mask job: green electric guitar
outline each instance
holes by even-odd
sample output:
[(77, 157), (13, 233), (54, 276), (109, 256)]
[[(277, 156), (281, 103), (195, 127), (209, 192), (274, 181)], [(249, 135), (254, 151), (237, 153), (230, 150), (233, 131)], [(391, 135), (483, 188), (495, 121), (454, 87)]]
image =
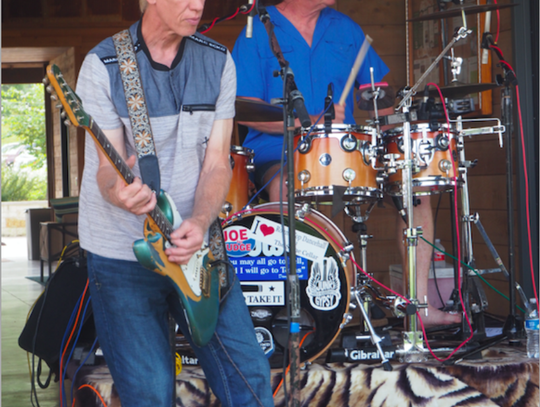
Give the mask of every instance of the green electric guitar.
[[(170, 234), (179, 226), (182, 221), (176, 207), (166, 192), (160, 191), (155, 209), (148, 214), (144, 224), (144, 238), (134, 242), (133, 249), (136, 257), (141, 265), (170, 279), (174, 285), (184, 308), (192, 339), (196, 345), (203, 346), (209, 342), (215, 330), (219, 311), (220, 290), (218, 269), (214, 265), (214, 256), (206, 244), (191, 258), (187, 265), (180, 265), (169, 262), (164, 252), (166, 248), (171, 247)], [(57, 93), (50, 98), (59, 100), (65, 112), (74, 125), (85, 129), (93, 138), (96, 144), (107, 157), (118, 173), (128, 185), (136, 178), (132, 171), (95, 122), (83, 109), (81, 100), (65, 81), (59, 67), (53, 64), (47, 67), (47, 79), (50, 83), (46, 90)]]

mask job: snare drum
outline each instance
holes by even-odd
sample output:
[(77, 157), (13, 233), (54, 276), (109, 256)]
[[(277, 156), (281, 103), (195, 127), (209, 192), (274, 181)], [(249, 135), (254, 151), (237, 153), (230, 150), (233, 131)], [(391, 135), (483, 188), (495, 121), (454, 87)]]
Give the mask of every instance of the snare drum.
[(250, 182), (248, 173), (254, 170), (253, 160), (254, 154), (252, 150), (239, 146), (232, 145), (230, 149), (230, 162), (232, 170), (232, 178), (230, 188), (221, 212), (220, 217), (226, 218), (232, 214), (241, 210), (249, 201), (249, 184)]
[[(419, 196), (444, 192), (454, 187), (454, 167), (458, 169), (458, 157), (456, 147), (456, 140), (446, 124), (438, 124), (435, 130), (427, 123), (411, 124), (411, 146), (413, 165), (412, 186), (414, 195)], [(403, 137), (403, 128), (397, 128), (385, 132), (383, 138), (387, 154), (395, 154), (396, 160), (404, 160)], [(384, 188), (390, 195), (397, 196), (401, 195), (402, 171), (398, 170), (394, 173), (389, 175)], [(458, 179), (458, 186), (462, 186), (462, 181)]]
[(335, 186), (345, 187), (344, 200), (357, 203), (365, 201), (377, 200), (382, 197), (382, 192), (377, 183), (377, 171), (371, 165), (377, 141), (376, 131), (373, 127), (341, 124), (332, 124), (330, 133), (326, 133), (324, 125), (314, 126), (308, 137), (308, 129), (300, 129), (295, 132), (295, 151), (294, 155), (296, 176), (295, 181), (295, 195), (297, 199), (318, 202), (332, 202)]
[[(288, 348), (287, 338), (288, 334), (286, 288), (287, 279), (279, 204), (269, 203), (257, 206), (240, 217), (226, 222), (223, 231), (229, 261), (233, 264), (242, 287), (260, 345), (268, 357), (272, 368), (281, 367)], [(312, 361), (328, 349), (339, 333), (349, 307), (350, 295), (350, 283), (353, 279), (354, 270), (352, 264), (353, 254), (349, 252), (350, 260), (343, 256), (336, 242), (344, 244), (347, 240), (338, 228), (325, 216), (307, 206), (302, 207), (297, 204), (295, 217), (297, 274), (299, 278), (301, 315), (300, 328), (300, 338), (305, 338), (300, 353), (301, 362)], [(285, 223), (288, 224), (287, 207), (285, 211)], [(288, 227), (284, 233), (288, 241)]]

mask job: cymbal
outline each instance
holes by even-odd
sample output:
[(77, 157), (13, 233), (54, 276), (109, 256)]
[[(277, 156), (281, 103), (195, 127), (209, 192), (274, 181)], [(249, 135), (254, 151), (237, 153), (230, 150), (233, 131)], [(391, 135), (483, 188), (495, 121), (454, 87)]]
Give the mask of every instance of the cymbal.
[(461, 16), (462, 11), (464, 11), (466, 15), (469, 14), (475, 14), (500, 9), (516, 6), (518, 4), (487, 4), (483, 5), (463, 6), (457, 6), (450, 9), (421, 16), (412, 18), (406, 21), (413, 22), (429, 20), (434, 20), (453, 17)]
[[(379, 94), (377, 100), (377, 105), (378, 109), (382, 109), (394, 106), (396, 96), (394, 91), (392, 87), (385, 82), (384, 82), (374, 84), (376, 88), (379, 88)], [(370, 84), (366, 84), (359, 87), (358, 91), (356, 95), (358, 109), (370, 111), (374, 109), (373, 96), (373, 92)]]
[[(487, 83), (465, 84), (458, 82), (454, 82), (454, 83), (446, 87), (439, 88), (444, 97), (451, 98), (459, 98), (465, 96), (469, 94), (481, 92), (494, 89), (500, 86), (495, 83)], [(433, 97), (438, 97), (439, 95), (437, 89), (430, 89), (429, 94)]]
[(283, 109), (265, 102), (258, 101), (239, 97), (237, 96), (235, 105), (236, 113), (235, 119), (238, 121), (259, 122), (283, 121)]

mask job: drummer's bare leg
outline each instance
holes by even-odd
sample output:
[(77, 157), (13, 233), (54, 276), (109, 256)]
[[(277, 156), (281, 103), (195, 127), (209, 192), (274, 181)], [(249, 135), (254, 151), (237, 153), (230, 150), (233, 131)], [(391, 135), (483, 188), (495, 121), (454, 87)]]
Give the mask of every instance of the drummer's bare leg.
[[(281, 174), (279, 173), (272, 179), (273, 175), (280, 170), (280, 164), (276, 164), (269, 169), (265, 174), (263, 181), (265, 185), (270, 181), (266, 188), (269, 198), (270, 202), (280, 202), (280, 188)], [(283, 179), (283, 183), (282, 200), (285, 201), (287, 200), (287, 184), (286, 180), (288, 175), (284, 174)]]
[[(417, 297), (420, 303), (425, 303), (425, 299), (428, 298), (428, 313), (427, 317), (422, 309), (420, 313), (423, 322), (426, 327), (441, 325), (447, 325), (461, 322), (461, 317), (457, 314), (452, 314), (441, 311), (429, 304), (428, 291), (429, 272), (432, 258), (432, 246), (426, 243), (423, 239), (419, 238), (416, 255), (417, 265), (417, 288), (416, 286)], [(434, 242), (434, 226), (432, 210), (429, 196), (420, 198), (420, 204), (414, 207), (413, 214), (414, 222), (415, 226), (422, 226), (423, 236), (427, 241)], [(400, 216), (398, 214), (398, 246), (400, 250), (403, 266), (403, 270), (407, 270), (407, 256), (406, 247), (403, 243), (403, 228), (407, 227)], [(408, 287), (408, 283), (405, 276), (408, 274), (404, 272), (404, 287)]]

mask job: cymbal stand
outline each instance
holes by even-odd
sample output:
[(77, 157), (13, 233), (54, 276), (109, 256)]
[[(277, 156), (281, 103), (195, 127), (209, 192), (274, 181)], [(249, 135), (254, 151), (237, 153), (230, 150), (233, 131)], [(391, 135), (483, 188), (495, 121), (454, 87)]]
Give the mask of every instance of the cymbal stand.
[[(404, 121), (403, 126), (403, 143), (404, 159), (400, 166), (402, 171), (402, 189), (403, 205), (407, 215), (407, 227), (404, 232), (407, 248), (408, 276), (408, 298), (412, 306), (408, 307), (409, 311), (406, 318), (406, 323), (408, 327), (408, 331), (403, 332), (403, 348), (399, 350), (405, 362), (414, 362), (426, 360), (422, 331), (418, 331), (416, 312), (419, 308), (427, 308), (427, 304), (420, 304), (417, 298), (416, 286), (417, 288), (416, 251), (418, 239), (422, 234), (421, 227), (414, 227), (413, 205), (412, 174), (413, 165), (411, 139), (411, 127), (409, 121)], [(405, 94), (396, 109), (401, 109), (404, 114), (408, 114), (412, 103), (411, 99), (416, 90), (438, 63), (457, 41), (473, 32), (465, 27), (460, 28), (455, 34), (453, 38), (442, 51), (415, 84)]]

